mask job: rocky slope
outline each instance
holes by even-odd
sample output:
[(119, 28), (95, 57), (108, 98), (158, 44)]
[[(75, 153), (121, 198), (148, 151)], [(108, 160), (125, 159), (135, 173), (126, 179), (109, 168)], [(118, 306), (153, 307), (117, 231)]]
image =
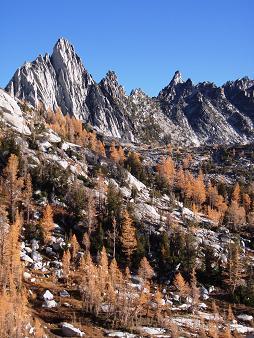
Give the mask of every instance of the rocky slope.
[(247, 78), (227, 83), (221, 87), (209, 82), (200, 83), (195, 86), (190, 79), (184, 82), (178, 70), (168, 85), (159, 93), (158, 97), (150, 98), (140, 90), (135, 90), (128, 96), (118, 81), (115, 73), (110, 70), (100, 83), (96, 83), (83, 65), (79, 57), (70, 43), (64, 39), (59, 39), (54, 48), (52, 55), (39, 56), (35, 61), (26, 63), (20, 68), (16, 72), (6, 88), (9, 93), (19, 99), (26, 100), (35, 107), (41, 102), (47, 109), (56, 110), (59, 106), (63, 113), (72, 115), (89, 123), (98, 131), (106, 135), (138, 142), (148, 142), (153, 140), (176, 144), (189, 144), (242, 143), (253, 141), (254, 137), (253, 127), (254, 117), (254, 81)]
[[(169, 219), (185, 232), (189, 223), (195, 223), (194, 244), (197, 254), (196, 260), (197, 266), (202, 266), (205, 253), (208, 248), (222, 268), (227, 264), (228, 245), (236, 236), (224, 227), (216, 228), (213, 221), (201, 213), (194, 213), (180, 202), (174, 201), (167, 193), (152, 197), (152, 187), (140, 181), (124, 168), (122, 174), (125, 179), (120, 179), (119, 174), (114, 172), (115, 164), (112, 160), (97, 155), (91, 150), (64, 140), (41, 121), (41, 125), (37, 130), (32, 123), (38, 118), (35, 111), (23, 112), (16, 101), (0, 89), (0, 120), (2, 128), (9, 136), (14, 132), (16, 142), (20, 146), (21, 158), (26, 159), (28, 170), (35, 173), (38, 168), (42, 173), (46, 166), (50, 168), (50, 180), (53, 184), (54, 188), (47, 198), (42, 183), (34, 193), (34, 198), (30, 221), (35, 227), (27, 228), (21, 238), (21, 259), (24, 265), (24, 283), (30, 296), (30, 305), (33, 310), (33, 315), (39, 318), (48, 337), (64, 336), (109, 337), (171, 337), (170, 323), (176, 324), (182, 332), (181, 336), (200, 337), (199, 331), (203, 324), (207, 332), (214, 321), (222, 331), (226, 325), (225, 313), (228, 303), (221, 300), (221, 290), (218, 285), (214, 286), (211, 281), (204, 285), (200, 285), (200, 299), (196, 313), (191, 313), (192, 298), (188, 296), (184, 302), (179, 301), (180, 297), (170, 284), (172, 278), (170, 274), (162, 290), (161, 303), (166, 314), (162, 327), (148, 327), (149, 318), (132, 333), (116, 331), (105, 325), (106, 321), (97, 322), (83, 311), (83, 302), (79, 295), (80, 286), (74, 278), (68, 285), (63, 280), (62, 252), (70, 245), (68, 238), (69, 232), (78, 234), (84, 227), (83, 223), (71, 223), (70, 229), (62, 218), (58, 218), (60, 223), (53, 226), (49, 243), (42, 245), (40, 237), (35, 230), (42, 216), (42, 211), (50, 198), (55, 210), (66, 207), (67, 200), (63, 200), (56, 188), (62, 185), (61, 176), (70, 186), (77, 176), (81, 182), (86, 182), (88, 193), (97, 197), (101, 194), (100, 189), (96, 184), (98, 177), (94, 177), (94, 168), (100, 166), (107, 170), (107, 175), (103, 178), (105, 186), (112, 184), (121, 192), (124, 204), (131, 203), (135, 218), (144, 228), (145, 233), (159, 237), (167, 228)], [(253, 307), (241, 306), (234, 308), (235, 318), (229, 323), (230, 331), (240, 334), (253, 334), (254, 330), (251, 324), (254, 314)], [(152, 168), (160, 158), (166, 154), (166, 148), (149, 149), (138, 146), (131, 146), (141, 153), (145, 163)], [(253, 267), (254, 253), (248, 237), (241, 236), (240, 241), (242, 260), (248, 259)], [(140, 91), (135, 91), (131, 95), (146, 117), (145, 106), (154, 109), (154, 102)], [(195, 163), (209, 162), (212, 157), (209, 149), (197, 149), (195, 154), (191, 148), (193, 155), (193, 165), (190, 170), (195, 171)], [(142, 288), (142, 282), (134, 274), (130, 288), (130, 297), (135, 297)], [(216, 316), (211, 308), (214, 298), (220, 306), (221, 312)], [(104, 303), (100, 311), (101, 318), (107, 318), (108, 304)], [(30, 333), (26, 337), (35, 337), (32, 319), (28, 326)], [(177, 152), (177, 158), (185, 158), (187, 154), (185, 148), (182, 153)], [(0, 153), (1, 165), (7, 150), (2, 148)], [(253, 156), (249, 155), (248, 163), (249, 168), (253, 166)], [(151, 248), (150, 255), (154, 262), (156, 257)], [(233, 162), (230, 173), (236, 175)], [(110, 92), (106, 79), (104, 85), (108, 92)], [(141, 97), (147, 104), (142, 108)], [(157, 304), (151, 301), (152, 307), (156, 309)], [(236, 155), (237, 161), (243, 161), (240, 156)], [(228, 175), (224, 174), (223, 181), (227, 181)], [(78, 255), (85, 254), (82, 249)], [(59, 172), (55, 177), (52, 172)], [(152, 290), (153, 298), (156, 290)], [(136, 196), (132, 198), (133, 190)], [(142, 129), (141, 119), (139, 128)], [(109, 73), (109, 77), (115, 76)], [(235, 177), (231, 184), (235, 183)]]

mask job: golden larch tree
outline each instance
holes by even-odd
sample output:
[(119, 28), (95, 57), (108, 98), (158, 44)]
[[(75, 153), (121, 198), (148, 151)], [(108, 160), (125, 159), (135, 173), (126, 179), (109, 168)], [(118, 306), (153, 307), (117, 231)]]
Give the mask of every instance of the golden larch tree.
[(62, 259), (63, 276), (66, 280), (68, 283), (68, 279), (70, 272), (70, 265), (71, 255), (69, 249), (65, 251), (64, 252)]
[(237, 183), (234, 188), (232, 195), (232, 201), (234, 201), (238, 203), (239, 203), (240, 199), (240, 193), (241, 191), (239, 183)]
[(112, 142), (110, 146), (110, 159), (111, 159), (116, 162), (120, 161), (119, 160), (119, 154), (117, 149), (115, 145), (115, 142)]
[(161, 163), (157, 166), (157, 170), (159, 174), (167, 183), (170, 188), (172, 188), (174, 183), (175, 175), (175, 167), (174, 162), (171, 157), (167, 157), (166, 159), (163, 159)]
[(75, 234), (71, 237), (70, 245), (71, 243), (71, 249), (70, 247), (72, 261), (75, 261), (76, 260), (78, 251), (80, 247)]
[(121, 145), (120, 145), (118, 150), (119, 162), (121, 164), (123, 164), (126, 159), (126, 157), (123, 149)]
[(193, 189), (193, 198), (195, 203), (200, 206), (205, 202), (206, 198), (206, 188), (204, 182), (204, 177), (202, 172), (200, 170), (200, 172), (195, 182)]
[(189, 294), (190, 290), (188, 283), (186, 283), (183, 277), (180, 272), (178, 272), (174, 280), (174, 285), (177, 289), (179, 292), (181, 298), (184, 297), (185, 297)]
[(152, 278), (154, 274), (154, 270), (153, 269), (149, 263), (146, 257), (143, 257), (140, 263), (140, 265), (138, 271), (138, 275), (144, 280), (148, 280)]
[(43, 215), (41, 222), (42, 231), (43, 233), (43, 239), (45, 243), (49, 242), (51, 238), (51, 232), (54, 228), (53, 213), (52, 209), (49, 203), (47, 205), (44, 210)]
[(3, 173), (4, 179), (4, 193), (6, 198), (5, 200), (9, 210), (10, 214), (11, 221), (14, 221), (16, 212), (17, 203), (21, 200), (22, 196), (22, 190), (24, 183), (24, 181), (22, 177), (18, 177), (18, 171), (19, 163), (18, 158), (15, 154), (11, 154), (8, 161), (6, 168), (5, 168)]
[(134, 226), (133, 227), (133, 222), (127, 210), (125, 209), (123, 213), (123, 215), (120, 240), (122, 248), (123, 253), (126, 255), (127, 260), (127, 264), (130, 264), (131, 257), (133, 253), (136, 249), (137, 247), (136, 230)]

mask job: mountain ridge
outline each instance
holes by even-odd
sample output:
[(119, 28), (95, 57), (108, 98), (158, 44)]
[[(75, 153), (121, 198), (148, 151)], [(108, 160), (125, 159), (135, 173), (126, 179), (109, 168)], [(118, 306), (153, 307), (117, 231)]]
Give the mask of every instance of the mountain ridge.
[(160, 91), (157, 97), (150, 97), (143, 92), (135, 89), (128, 96), (119, 82), (114, 71), (108, 71), (104, 78), (97, 84), (83, 65), (80, 57), (76, 53), (74, 48), (66, 39), (60, 38), (53, 49), (52, 55), (39, 56), (35, 61), (26, 63), (17, 70), (7, 86), (6, 91), (16, 98), (28, 101), (34, 107), (41, 103), (48, 110), (55, 110), (59, 107), (64, 114), (73, 115), (86, 123), (90, 123), (95, 130), (106, 135), (130, 141), (143, 142), (156, 141), (166, 143), (193, 145), (223, 143), (245, 143), (254, 141), (254, 81), (246, 77), (233, 81), (228, 81), (221, 88), (210, 82), (202, 82), (195, 85), (190, 79), (183, 80), (180, 72), (176, 71), (170, 83)]

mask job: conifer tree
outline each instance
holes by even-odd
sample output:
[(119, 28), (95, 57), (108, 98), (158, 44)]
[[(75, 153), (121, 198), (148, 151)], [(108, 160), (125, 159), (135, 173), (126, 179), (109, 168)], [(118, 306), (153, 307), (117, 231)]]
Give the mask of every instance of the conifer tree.
[(11, 226), (8, 240), (10, 244), (10, 272), (14, 283), (16, 287), (20, 287), (21, 285), (22, 273), (22, 267), (20, 259), (20, 244), (19, 237), (20, 235), (23, 222), (22, 216), (17, 212), (16, 211), (15, 221)]
[(3, 174), (4, 178), (4, 192), (6, 199), (6, 201), (10, 214), (11, 221), (14, 221), (16, 212), (17, 203), (21, 200), (22, 196), (22, 190), (24, 183), (24, 182), (23, 178), (19, 177), (18, 176), (18, 167), (19, 165), (18, 158), (15, 154), (11, 154), (9, 158), (8, 162)]
[(90, 134), (89, 132), (89, 148), (94, 151), (96, 151), (97, 140), (96, 139), (96, 134), (95, 132), (91, 132)]
[(178, 338), (180, 337), (179, 332), (179, 330), (177, 324), (172, 321), (171, 321), (169, 325), (169, 327), (171, 331), (171, 338)]
[(113, 252), (112, 254), (114, 259), (116, 255), (116, 244), (117, 238), (119, 233), (116, 221), (116, 219), (117, 218), (113, 217), (112, 222), (112, 229), (107, 232), (108, 236), (109, 239), (111, 240), (113, 248)]
[(82, 294), (84, 305), (85, 310), (86, 310), (92, 313), (97, 313), (99, 305), (100, 305), (101, 297), (100, 298), (101, 291), (98, 287), (98, 271), (92, 260), (91, 256), (89, 252), (88, 251), (85, 257), (83, 266), (81, 286)]
[(178, 171), (177, 169), (175, 180), (175, 184), (176, 188), (180, 190), (182, 194), (182, 196), (184, 191), (185, 185), (185, 175), (183, 170), (181, 166)]
[(100, 283), (100, 288), (103, 292), (109, 279), (108, 263), (108, 259), (106, 250), (104, 245), (100, 254), (100, 258), (99, 262), (98, 271)]
[(26, 177), (25, 182), (23, 196), (23, 202), (25, 207), (26, 213), (26, 222), (29, 223), (30, 219), (30, 215), (32, 199), (33, 190), (31, 178), (31, 175), (28, 173)]
[(210, 322), (209, 325), (209, 337), (214, 338), (219, 338), (219, 336), (217, 326), (214, 322)]
[(207, 197), (209, 205), (211, 209), (215, 207), (217, 203), (218, 199), (218, 191), (216, 186), (211, 185), (211, 183), (209, 183), (207, 189)]
[(246, 193), (244, 193), (242, 198), (243, 200), (243, 205), (245, 209), (246, 213), (248, 213), (250, 209), (251, 204), (251, 200), (250, 196)]
[(154, 296), (154, 298), (156, 305), (156, 311), (155, 313), (157, 321), (159, 324), (161, 321), (161, 313), (164, 306), (164, 304), (161, 292), (158, 290), (160, 289), (156, 290), (156, 292)]
[(96, 146), (96, 152), (100, 155), (104, 157), (106, 157), (105, 147), (104, 143), (99, 140), (98, 139)]
[(133, 253), (136, 249), (137, 247), (136, 230), (133, 225), (133, 222), (127, 210), (125, 209), (123, 213), (122, 221), (121, 234), (120, 239), (123, 253), (124, 253), (127, 259), (127, 263), (129, 266), (131, 259), (131, 257)]
[(174, 285), (177, 289), (179, 292), (181, 298), (184, 297), (186, 297), (189, 293), (189, 287), (187, 283), (185, 281), (183, 277), (180, 272), (178, 272), (174, 280)]
[(131, 174), (135, 176), (136, 178), (141, 179), (143, 172), (142, 164), (140, 154), (136, 152), (129, 152), (126, 160), (126, 164), (127, 168), (131, 173)]
[(123, 277), (122, 273), (119, 269), (117, 262), (115, 258), (114, 257), (110, 264), (109, 269), (109, 273), (111, 280), (111, 284), (112, 284), (114, 288), (121, 286), (121, 285), (123, 282)]
[(232, 309), (231, 305), (229, 303), (228, 309), (227, 320), (231, 322), (232, 321), (235, 319)]
[(191, 200), (193, 197), (193, 190), (195, 186), (195, 182), (194, 178), (190, 172), (188, 171), (186, 171), (185, 174), (185, 178), (184, 193), (185, 197), (189, 200)]
[(206, 189), (205, 187), (203, 174), (200, 170), (200, 172), (197, 178), (193, 187), (193, 198), (197, 205), (201, 206), (205, 201), (206, 199)]
[(74, 234), (71, 239), (71, 243), (70, 241), (71, 247), (71, 255), (72, 261), (75, 261), (76, 259), (79, 248), (79, 244), (77, 240), (76, 235)]
[(231, 326), (227, 326), (224, 330), (223, 333), (222, 338), (232, 338), (230, 327)]
[(89, 236), (89, 238), (91, 234), (94, 230), (96, 226), (96, 207), (94, 194), (90, 191), (87, 192), (86, 201), (86, 213), (87, 229), (88, 227), (87, 232)]
[(201, 323), (199, 331), (199, 337), (202, 338), (207, 338), (207, 336), (205, 328), (204, 320), (205, 319), (201, 318)]
[(115, 146), (115, 142), (112, 142), (110, 146), (110, 159), (111, 159), (116, 162), (120, 161), (119, 160), (119, 154)]
[(183, 167), (184, 169), (188, 169), (192, 161), (192, 157), (191, 154), (189, 154), (184, 158), (183, 163)]
[(45, 336), (45, 332), (42, 326), (37, 318), (35, 318), (34, 323), (35, 338), (41, 338)]
[(235, 243), (229, 245), (227, 264), (226, 268), (223, 274), (224, 276), (224, 281), (226, 285), (228, 285), (230, 291), (232, 295), (234, 295), (236, 288), (245, 284), (245, 277), (246, 275), (244, 267), (244, 263), (241, 258), (240, 256), (240, 252), (239, 245)]
[(231, 204), (227, 211), (228, 219), (229, 223), (234, 231), (239, 231), (241, 225), (242, 226), (246, 221), (246, 213), (244, 207), (239, 206), (238, 202), (236, 200), (232, 200)]
[(143, 257), (140, 263), (139, 269), (138, 270), (138, 274), (144, 281), (148, 280), (152, 278), (154, 274), (154, 270), (153, 269), (149, 263), (146, 257)]
[(63, 274), (63, 275), (67, 282), (68, 284), (68, 279), (70, 272), (70, 265), (71, 255), (69, 249), (65, 251), (64, 252), (62, 260)]
[(232, 201), (236, 201), (234, 202), (239, 203), (240, 199), (240, 191), (241, 193), (240, 187), (238, 181), (234, 188), (232, 195)]
[(123, 149), (121, 145), (120, 144), (118, 151), (119, 163), (122, 165), (126, 159), (126, 157)]
[(175, 168), (174, 163), (171, 157), (169, 157), (167, 158), (162, 160), (161, 165), (160, 163), (157, 167), (157, 170), (159, 174), (167, 183), (170, 189), (174, 188), (173, 187), (175, 176)]
[(47, 205), (44, 210), (43, 215), (41, 222), (41, 224), (43, 235), (43, 239), (45, 243), (48, 243), (50, 241), (51, 237), (51, 232), (54, 228), (53, 213), (52, 209), (49, 203)]
[(90, 250), (91, 244), (90, 238), (87, 232), (85, 232), (83, 236), (82, 243), (84, 245), (86, 253), (87, 252)]
[(199, 301), (200, 295), (200, 291), (197, 285), (197, 281), (195, 268), (193, 268), (191, 275), (191, 290), (192, 302), (193, 308), (192, 306), (193, 314), (197, 309), (197, 308)]

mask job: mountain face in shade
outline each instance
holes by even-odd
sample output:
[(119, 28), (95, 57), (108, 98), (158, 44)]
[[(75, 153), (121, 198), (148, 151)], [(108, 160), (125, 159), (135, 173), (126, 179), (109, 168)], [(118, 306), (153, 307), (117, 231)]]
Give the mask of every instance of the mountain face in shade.
[(123, 88), (118, 82), (116, 74), (110, 70), (99, 83), (95, 82), (82, 63), (71, 44), (66, 39), (59, 39), (54, 48), (52, 55), (39, 56), (35, 61), (27, 63), (17, 70), (6, 88), (9, 93), (16, 98), (25, 100), (35, 107), (41, 103), (46, 109), (55, 110), (59, 107), (64, 114), (72, 115), (92, 125), (94, 129), (106, 135), (124, 139), (129, 141), (146, 142), (157, 141), (182, 145), (193, 145), (223, 143), (241, 143), (254, 141), (254, 81), (246, 77), (233, 82), (228, 82), (220, 88), (209, 82), (200, 83), (195, 86), (190, 79), (184, 81), (179, 71), (175, 73), (172, 79), (166, 87), (162, 89), (157, 97), (152, 98), (148, 96), (140, 89), (133, 90), (130, 95), (126, 94)]

